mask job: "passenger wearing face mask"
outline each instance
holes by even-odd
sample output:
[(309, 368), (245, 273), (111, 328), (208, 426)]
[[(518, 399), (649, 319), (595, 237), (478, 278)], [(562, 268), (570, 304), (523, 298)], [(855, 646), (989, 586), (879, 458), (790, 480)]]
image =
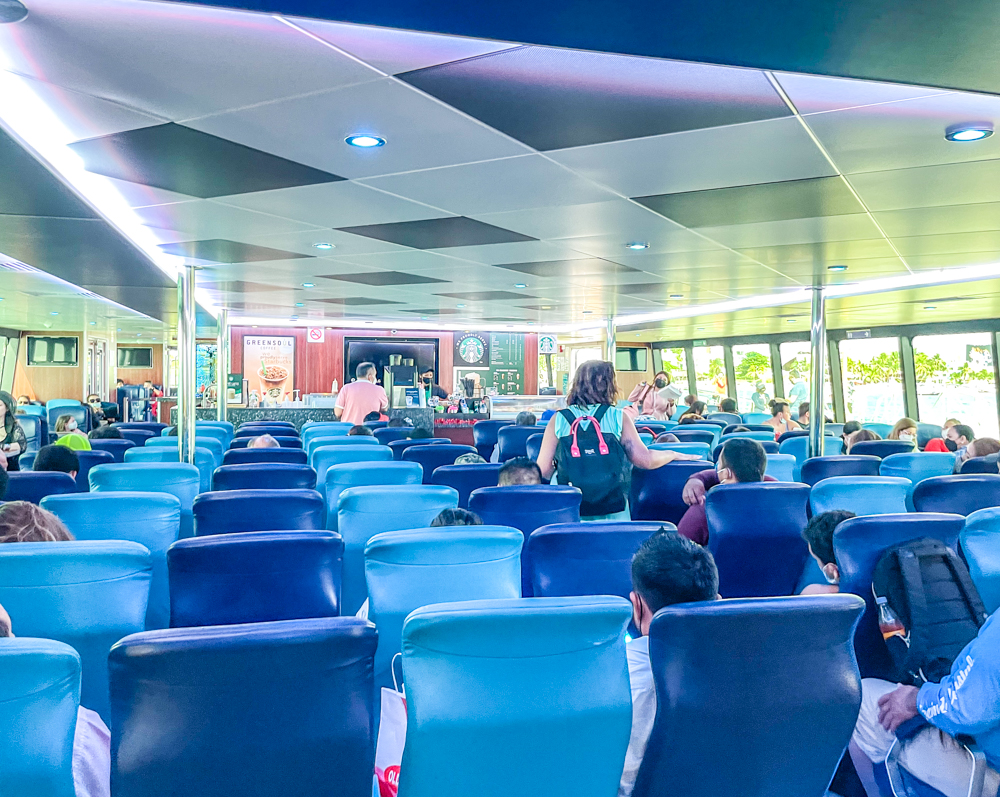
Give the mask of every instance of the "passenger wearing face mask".
[(56, 431), (58, 438), (54, 445), (62, 445), (74, 450), (91, 450), (92, 448), (87, 435), (78, 428), (78, 424), (76, 420), (72, 415), (67, 414), (59, 416), (56, 425)]
[(910, 418), (904, 417), (897, 422), (886, 439), (891, 440), (896, 440), (913, 443), (916, 447), (917, 435), (917, 423)]
[(964, 461), (967, 448), (971, 442), (976, 438), (972, 428), (963, 424), (958, 424), (948, 428), (945, 433), (945, 444), (949, 451), (955, 452), (956, 456), (956, 469)]
[(448, 398), (447, 392), (439, 385), (434, 382), (434, 373), (433, 369), (428, 369), (423, 372), (421, 376), (424, 390), (427, 392), (427, 398), (429, 399), (433, 397), (444, 400)]
[(660, 395), (660, 391), (671, 383), (670, 376), (664, 371), (660, 371), (655, 375), (653, 383), (642, 382), (637, 385), (628, 396), (628, 401), (632, 403), (626, 410), (633, 419), (639, 416), (650, 416), (657, 420), (669, 420), (675, 410), (675, 402)]
[(802, 534), (808, 545), (809, 552), (819, 565), (828, 584), (811, 584), (802, 589), (801, 594), (832, 594), (839, 593), (839, 569), (835, 559), (833, 545), (833, 535), (838, 525), (846, 520), (855, 517), (854, 513), (844, 510), (833, 510), (814, 515), (810, 520)]

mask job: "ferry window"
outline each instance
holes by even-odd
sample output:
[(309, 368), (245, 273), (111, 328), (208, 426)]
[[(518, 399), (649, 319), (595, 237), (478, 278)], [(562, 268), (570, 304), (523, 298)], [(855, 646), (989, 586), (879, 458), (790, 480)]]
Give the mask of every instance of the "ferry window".
[[(811, 347), (808, 341), (780, 343), (779, 350), (785, 395), (789, 402), (793, 417), (798, 417), (798, 409), (801, 403), (810, 401)], [(832, 388), (828, 362), (825, 363), (824, 402), (827, 418), (834, 419)]]
[(755, 344), (753, 345), (737, 345), (732, 347), (736, 381), (735, 387), (738, 411), (742, 413), (756, 412), (761, 413), (770, 413), (768, 402), (775, 397), (770, 354), (770, 347), (765, 344)]
[(695, 391), (699, 400), (703, 401), (710, 405), (717, 406), (719, 401), (728, 396), (724, 359), (723, 346), (702, 346), (693, 349), (693, 353), (697, 384)]
[(682, 348), (664, 348), (662, 349), (654, 349), (654, 367), (657, 372), (661, 370), (666, 372), (670, 378), (670, 383), (680, 391), (680, 398), (677, 403), (681, 405), (683, 397), (689, 393), (686, 365), (686, 351)]
[(840, 341), (839, 345), (844, 385), (845, 415), (848, 420), (894, 424), (905, 415), (898, 337)]
[(939, 424), (950, 418), (956, 418), (973, 428), (977, 436), (998, 437), (998, 425), (995, 383), (989, 332), (914, 337), (913, 344), (919, 419), (924, 422)]

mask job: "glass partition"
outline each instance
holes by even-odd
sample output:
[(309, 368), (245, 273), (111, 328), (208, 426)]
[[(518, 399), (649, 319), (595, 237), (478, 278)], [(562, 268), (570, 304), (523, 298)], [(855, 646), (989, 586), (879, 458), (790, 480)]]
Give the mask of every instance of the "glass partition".
[(723, 346), (704, 346), (693, 348), (693, 355), (697, 382), (695, 390), (698, 399), (710, 405), (717, 405), (720, 399), (728, 396)]
[[(781, 343), (779, 349), (785, 397), (789, 402), (793, 417), (797, 418), (800, 404), (810, 400), (811, 349), (809, 341), (798, 341)], [(825, 365), (824, 394), (824, 402), (827, 418), (834, 418), (832, 386), (828, 361)]]
[(855, 340), (844, 340), (839, 343), (844, 386), (845, 414), (848, 420), (894, 424), (905, 415), (898, 337)]
[(768, 403), (775, 395), (770, 354), (770, 347), (766, 344), (753, 344), (732, 346), (736, 383), (735, 388), (738, 411), (742, 413), (755, 412), (770, 413)]
[(990, 332), (913, 337), (913, 344), (919, 419), (924, 422), (939, 424), (950, 418), (955, 418), (972, 427), (977, 436), (998, 437), (998, 423)]

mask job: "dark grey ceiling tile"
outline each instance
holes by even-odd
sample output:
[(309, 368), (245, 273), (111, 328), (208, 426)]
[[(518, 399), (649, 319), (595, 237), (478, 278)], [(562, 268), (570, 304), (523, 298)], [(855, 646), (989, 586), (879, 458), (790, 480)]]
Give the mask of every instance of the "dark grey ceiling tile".
[(344, 180), (344, 178), (172, 122), (123, 132), (74, 143), (69, 146), (82, 157), (88, 171), (123, 180), (203, 198), (240, 194)]
[(341, 228), (341, 231), (419, 249), (430, 249), (532, 241), (537, 239), (465, 217), (442, 218)]
[(0, 131), (0, 175), (4, 175), (0, 195), (0, 215), (34, 216), (85, 219), (94, 219), (98, 216), (68, 188), (49, 172), (46, 168), (9, 136)]
[(401, 302), (362, 297), (347, 297), (343, 298), (330, 298), (315, 300), (323, 303), (346, 306), (384, 305), (388, 305), (401, 304)]
[(455, 315), (460, 313), (459, 309), (448, 308), (443, 309), (435, 309), (413, 310), (408, 309), (400, 311), (403, 312), (419, 315), (424, 315), (428, 316), (437, 315)]
[(161, 249), (168, 253), (201, 260), (230, 264), (308, 258), (313, 256), (223, 239), (211, 239), (207, 240), (180, 242), (160, 245)]
[(516, 299), (535, 299), (539, 297), (500, 290), (494, 290), (492, 291), (478, 291), (436, 294), (435, 295), (453, 298), (461, 300), (476, 301), (492, 301)]
[(520, 306), (520, 309), (539, 311), (543, 311), (563, 309), (564, 305), (555, 303), (549, 304), (541, 304)]
[(446, 280), (394, 271), (386, 271), (351, 274), (327, 275), (320, 275), (321, 278), (377, 286), (447, 283)]
[(203, 287), (210, 290), (233, 293), (291, 292), (292, 289), (274, 285), (245, 281), (233, 281), (211, 282), (207, 279), (203, 281), (198, 281), (198, 287)]
[(549, 150), (789, 116), (790, 111), (761, 71), (551, 48), (522, 47), (401, 74), (399, 78), (539, 150)]
[(658, 294), (667, 288), (667, 283), (643, 283), (639, 284), (620, 285), (616, 287), (616, 291), (621, 294), (641, 296), (645, 294), (649, 294), (649, 298), (656, 300)]
[(628, 273), (638, 271), (633, 268), (599, 258), (582, 258), (578, 259), (543, 261), (524, 263), (498, 264), (497, 267), (511, 270), (540, 277), (584, 276), (614, 273)]
[(635, 200), (662, 215), (690, 228), (722, 226), (781, 220), (844, 215), (862, 213), (864, 209), (840, 177), (821, 177), (808, 179), (640, 197)]

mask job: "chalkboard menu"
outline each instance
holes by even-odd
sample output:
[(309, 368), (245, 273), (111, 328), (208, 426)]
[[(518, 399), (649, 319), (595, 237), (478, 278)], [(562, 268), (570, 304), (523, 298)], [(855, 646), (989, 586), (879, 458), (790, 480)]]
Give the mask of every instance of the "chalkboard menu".
[(525, 335), (521, 333), (490, 333), (489, 364), (492, 385), (500, 395), (515, 395), (524, 394), (525, 345)]

